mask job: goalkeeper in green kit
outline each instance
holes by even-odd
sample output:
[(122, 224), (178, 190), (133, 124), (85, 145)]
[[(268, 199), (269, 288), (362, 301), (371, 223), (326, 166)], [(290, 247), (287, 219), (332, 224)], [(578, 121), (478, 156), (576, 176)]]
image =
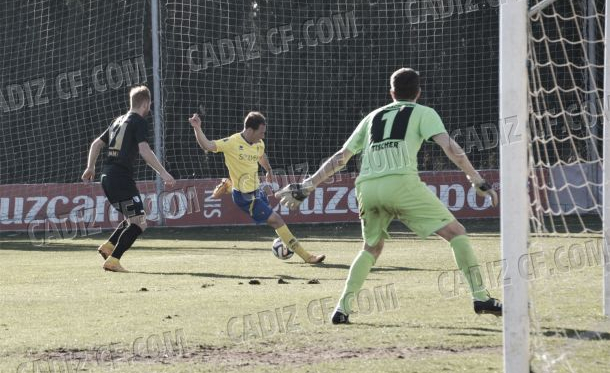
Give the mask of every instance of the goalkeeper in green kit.
[(490, 297), (479, 276), (473, 276), (471, 272), (478, 264), (465, 229), (436, 196), (419, 178), (417, 166), (417, 154), (424, 140), (431, 140), (437, 143), (451, 160), (464, 172), (479, 194), (492, 199), (493, 206), (497, 205), (497, 194), (473, 167), (461, 148), (448, 134), (440, 117), (434, 109), (415, 103), (421, 94), (419, 74), (411, 68), (401, 68), (393, 73), (390, 80), (392, 103), (373, 111), (362, 120), (341, 149), (322, 165), (315, 174), (301, 183), (289, 185), (276, 193), (282, 204), (294, 209), (321, 183), (343, 168), (354, 154), (362, 152), (361, 170), (355, 183), (359, 208), (364, 246), (352, 263), (344, 290), (332, 316), (333, 324), (347, 324), (355, 297), (383, 249), (384, 239), (389, 238), (387, 228), (393, 219), (399, 219), (419, 236), (423, 238), (435, 233), (447, 241), (452, 248), (457, 265), (468, 280), (473, 299), (474, 311), (478, 314), (502, 315), (502, 304), (496, 299)]

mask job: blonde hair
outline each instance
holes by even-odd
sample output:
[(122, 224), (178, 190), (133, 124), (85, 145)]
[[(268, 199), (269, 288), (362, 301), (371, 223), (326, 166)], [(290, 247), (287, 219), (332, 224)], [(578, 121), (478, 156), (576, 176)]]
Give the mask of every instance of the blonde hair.
[(130, 104), (131, 108), (137, 108), (141, 107), (145, 103), (151, 101), (151, 95), (150, 91), (147, 86), (141, 85), (143, 86), (136, 86), (131, 89), (129, 94), (130, 100)]

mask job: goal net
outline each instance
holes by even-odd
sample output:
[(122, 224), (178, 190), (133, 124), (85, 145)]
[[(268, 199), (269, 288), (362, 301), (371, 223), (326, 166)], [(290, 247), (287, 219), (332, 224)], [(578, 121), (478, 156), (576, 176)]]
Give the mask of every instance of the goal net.
[[(47, 1), (21, 1), (11, 0), (3, 2), (0, 14), (0, 53), (2, 60), (0, 67), (0, 124), (2, 131), (0, 138), (0, 230), (45, 230), (56, 239), (88, 234), (87, 226), (98, 225), (102, 214), (112, 213), (105, 202), (99, 184), (86, 186), (79, 181), (86, 164), (88, 147), (95, 138), (103, 132), (114, 118), (126, 112), (130, 106), (127, 97), (130, 86), (150, 82), (150, 56), (146, 51), (144, 32), (150, 22), (146, 21), (146, 0), (93, 2), (77, 0)], [(138, 180), (151, 180), (154, 174), (140, 164), (136, 173)], [(45, 235), (36, 233), (32, 237), (35, 243), (45, 242)], [(101, 162), (97, 162), (97, 181), (101, 171)]]
[(530, 210), (530, 234), (529, 251), (520, 273), (528, 279), (530, 285), (531, 367), (534, 372), (550, 372), (601, 371), (600, 360), (605, 358), (610, 325), (602, 316), (600, 297), (602, 292), (603, 254), (602, 225), (603, 154), (602, 149), (604, 114), (604, 22), (605, 2), (592, 0), (570, 1), (564, 0), (550, 1), (530, 2), (528, 40), (529, 80), (529, 142), (528, 147)]
[[(276, 172), (299, 175), (315, 171), (324, 159), (337, 151), (363, 117), (374, 109), (390, 102), (389, 77), (398, 67), (409, 66), (421, 72), (423, 92), (420, 102), (433, 107), (440, 113), (452, 136), (466, 148), (478, 169), (496, 169), (498, 161), (497, 110), (497, 6), (441, 6), (435, 2), (372, 1), (368, 2), (308, 0), (295, 3), (290, 1), (204, 2), (187, 4), (169, 0), (162, 5), (164, 109), (167, 163), (182, 178), (227, 177), (222, 156), (202, 153), (195, 143), (187, 118), (196, 111), (203, 116), (203, 127), (208, 138), (217, 139), (242, 130), (244, 115), (251, 110), (263, 111), (269, 122), (266, 141), (269, 157)], [(426, 171), (455, 169), (437, 146), (427, 146), (421, 152), (420, 169)], [(346, 171), (355, 171), (357, 165), (353, 162)]]
[[(389, 102), (389, 75), (398, 68), (408, 66), (421, 72), (423, 92), (420, 103), (437, 109), (451, 134), (465, 149), (477, 169), (498, 169), (497, 104), (498, 3), (393, 1), (352, 2), (348, 1), (214, 1), (194, 2), (159, 0), (160, 61), (153, 57), (150, 1), (110, 1), (99, 4), (81, 0), (55, 1), (7, 1), (0, 15), (3, 63), (0, 67), (0, 114), (3, 133), (0, 139), (0, 230), (22, 230), (47, 224), (95, 222), (109, 224), (110, 210), (98, 184), (84, 186), (79, 179), (86, 162), (88, 145), (117, 117), (128, 109), (127, 94), (131, 86), (144, 83), (153, 89), (153, 58), (160, 63), (161, 107), (152, 108), (163, 116), (157, 124), (166, 168), (174, 177), (196, 184), (193, 180), (227, 177), (222, 155), (203, 153), (197, 146), (187, 119), (197, 111), (203, 116), (203, 127), (209, 138), (218, 139), (241, 130), (244, 116), (249, 110), (260, 110), (268, 117), (267, 152), (277, 174), (302, 176), (313, 171), (344, 143), (359, 121), (372, 110)], [(429, 184), (459, 218), (466, 208), (471, 217), (497, 215), (497, 211), (476, 195), (461, 172), (432, 174)], [(456, 170), (437, 145), (425, 144), (418, 163), (421, 171)], [(337, 209), (328, 208), (331, 195), (313, 195), (307, 208), (315, 215), (329, 212), (327, 222), (337, 218), (336, 212), (346, 211), (347, 193)], [(142, 193), (155, 194), (154, 173), (140, 161), (135, 180), (152, 182), (140, 187)], [(357, 172), (358, 163), (353, 161), (344, 172)], [(357, 207), (352, 206), (350, 218), (357, 221)], [(209, 220), (200, 217), (196, 224), (206, 224)], [(200, 203), (207, 196), (198, 190)], [(152, 116), (149, 141), (152, 145)], [(151, 225), (157, 224), (153, 212)]]

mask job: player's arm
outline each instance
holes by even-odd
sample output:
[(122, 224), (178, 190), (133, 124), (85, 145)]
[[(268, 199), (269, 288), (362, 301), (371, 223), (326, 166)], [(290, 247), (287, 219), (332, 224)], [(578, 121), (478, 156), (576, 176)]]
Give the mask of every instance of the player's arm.
[(167, 172), (163, 166), (159, 161), (147, 142), (143, 141), (138, 144), (139, 152), (142, 157), (150, 167), (154, 169), (161, 177), (164, 180), (165, 184), (171, 187), (175, 184), (174, 178)]
[(445, 132), (433, 136), (432, 140), (439, 145), (450, 160), (467, 175), (469, 179), (482, 179), (478, 172), (474, 168), (460, 145)]
[(106, 142), (102, 139), (103, 135), (94, 140), (91, 145), (89, 150), (87, 166), (81, 178), (83, 181), (88, 182), (93, 181), (95, 177), (95, 165), (100, 153), (102, 148), (106, 146)]
[(208, 140), (201, 128), (201, 120), (198, 114), (193, 114), (189, 121), (194, 130), (197, 142), (201, 148), (205, 151), (210, 151), (215, 152), (217, 151), (217, 147), (214, 141)]
[(348, 148), (343, 148), (337, 152), (325, 162), (323, 164), (314, 174), (314, 175), (305, 180), (303, 184), (310, 185), (310, 189), (315, 189), (317, 186), (331, 177), (337, 172), (345, 167), (351, 158), (352, 158), (353, 154)]
[(302, 201), (320, 184), (332, 176), (346, 165), (353, 155), (352, 151), (344, 147), (327, 160), (314, 174), (314, 175), (308, 178), (301, 183), (290, 184), (275, 194), (276, 198), (281, 198), (280, 203), (292, 209), (297, 208)]
[(303, 183), (311, 183), (311, 190), (315, 189), (317, 186), (331, 177), (337, 172), (345, 167), (354, 154), (360, 153), (364, 146), (367, 129), (366, 124), (370, 117), (369, 113), (358, 125), (341, 149), (326, 161), (314, 174)]
[(343, 147), (325, 162), (322, 165), (312, 176), (300, 183), (290, 184), (279, 191), (275, 194), (276, 198), (280, 198), (280, 203), (292, 209), (296, 209), (305, 198), (320, 184), (332, 176), (346, 165), (354, 154), (358, 153), (363, 150), (367, 129), (367, 123), (370, 115), (362, 120), (358, 125)]
[(273, 172), (267, 156), (264, 152), (261, 157), (260, 157), (258, 161), (259, 163), (263, 168), (266, 172), (266, 182), (268, 183), (272, 183), (273, 181)]
[(478, 194), (484, 196), (489, 196), (492, 200), (492, 205), (497, 205), (497, 194), (472, 165), (461, 146), (456, 142), (445, 132), (434, 135), (431, 139), (439, 145), (450, 160), (465, 173), (467, 177), (476, 189)]

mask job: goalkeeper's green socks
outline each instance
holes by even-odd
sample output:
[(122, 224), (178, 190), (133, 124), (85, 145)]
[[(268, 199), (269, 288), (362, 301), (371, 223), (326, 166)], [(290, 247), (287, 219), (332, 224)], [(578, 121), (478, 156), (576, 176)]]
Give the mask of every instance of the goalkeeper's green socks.
[(288, 228), (286, 224), (276, 229), (277, 236), (278, 235), (282, 241), (290, 250), (294, 252), (305, 261), (307, 262), (312, 255), (303, 248), (295, 237)]
[(354, 260), (350, 268), (349, 274), (342, 294), (338, 304), (337, 309), (348, 316), (352, 311), (351, 306), (358, 292), (361, 288), (364, 282), (376, 260), (374, 256), (369, 251), (362, 250)]
[(476, 257), (472, 249), (468, 236), (464, 235), (460, 235), (453, 238), (450, 242), (458, 268), (461, 270), (468, 282), (470, 287), (473, 299), (483, 301), (489, 300), (489, 295), (483, 283), (478, 262)]

